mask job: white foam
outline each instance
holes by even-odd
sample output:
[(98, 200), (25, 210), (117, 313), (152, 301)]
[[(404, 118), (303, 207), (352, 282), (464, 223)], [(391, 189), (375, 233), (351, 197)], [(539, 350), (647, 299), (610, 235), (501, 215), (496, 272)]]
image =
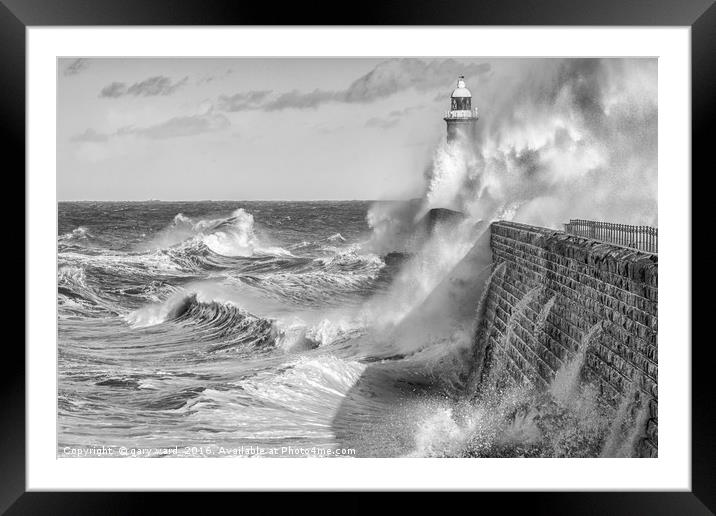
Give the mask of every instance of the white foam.
[(230, 257), (249, 257), (255, 254), (292, 256), (290, 252), (282, 248), (274, 246), (267, 246), (261, 243), (255, 231), (254, 215), (240, 208), (233, 211), (228, 217), (213, 219), (193, 219), (180, 213), (175, 216), (171, 224), (157, 235), (150, 243), (143, 246), (148, 249), (164, 249), (183, 243), (201, 242), (214, 252), (220, 255)]
[(181, 291), (171, 296), (163, 302), (149, 304), (139, 309), (135, 310), (124, 316), (125, 321), (134, 328), (143, 328), (153, 326), (167, 321), (174, 317), (185, 304), (190, 301), (188, 292)]

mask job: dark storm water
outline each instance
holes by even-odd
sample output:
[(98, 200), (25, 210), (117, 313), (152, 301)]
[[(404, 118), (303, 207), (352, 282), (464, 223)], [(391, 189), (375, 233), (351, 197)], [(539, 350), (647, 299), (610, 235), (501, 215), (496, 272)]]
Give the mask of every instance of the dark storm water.
[(319, 447), (330, 449), (358, 448), (354, 454), (389, 456), (409, 452), (413, 441), (387, 428), (398, 427), (396, 412), (419, 388), (394, 386), (405, 375), (412, 376), (414, 365), (391, 358), (384, 369), (371, 370), (371, 381), (356, 387), (368, 364), (380, 363), (383, 353), (379, 347), (366, 345), (370, 331), (361, 320), (360, 307), (388, 286), (395, 271), (376, 255), (361, 249), (370, 231), (366, 223), (367, 202), (84, 202), (59, 204), (58, 253), (59, 350), (58, 455), (67, 455), (67, 449), (95, 447), (139, 449), (150, 455), (164, 455), (172, 447), (181, 455), (253, 454), (251, 447)]

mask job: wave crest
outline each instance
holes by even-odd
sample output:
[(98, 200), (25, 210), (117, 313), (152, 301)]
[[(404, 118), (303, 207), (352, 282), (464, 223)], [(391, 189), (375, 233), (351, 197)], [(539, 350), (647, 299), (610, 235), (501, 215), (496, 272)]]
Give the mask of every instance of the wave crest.
[(220, 300), (199, 291), (195, 292), (182, 291), (171, 296), (162, 303), (149, 304), (124, 316), (125, 321), (134, 328), (146, 328), (171, 322), (182, 327), (199, 333), (201, 342), (218, 342), (207, 349), (209, 353), (233, 350), (237, 348), (251, 348), (273, 346), (278, 336), (272, 320), (254, 315), (231, 300)]
[(229, 257), (250, 257), (256, 255), (282, 255), (291, 256), (290, 252), (282, 248), (263, 245), (256, 234), (254, 216), (250, 213), (240, 208), (233, 211), (229, 217), (214, 219), (193, 219), (180, 213), (175, 216), (171, 224), (152, 241), (152, 247), (167, 248), (184, 243), (190, 245), (194, 243), (201, 243), (213, 252), (219, 255)]

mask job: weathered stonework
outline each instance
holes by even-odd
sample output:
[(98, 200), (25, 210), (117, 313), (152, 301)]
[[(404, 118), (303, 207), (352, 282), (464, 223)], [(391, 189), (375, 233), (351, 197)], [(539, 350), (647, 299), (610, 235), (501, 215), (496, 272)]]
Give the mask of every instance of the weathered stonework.
[(482, 322), (476, 337), (482, 363), (482, 377), (498, 365), (510, 379), (543, 388), (550, 384), (557, 371), (579, 351), (581, 343), (586, 352), (581, 373), (584, 379), (597, 386), (602, 397), (616, 408), (625, 396), (633, 398), (643, 412), (644, 430), (637, 446), (638, 456), (656, 457), (658, 447), (657, 416), (657, 377), (658, 371), (657, 328), (658, 268), (656, 255), (542, 228), (509, 222), (496, 222), (491, 225), (491, 242), (494, 273), (483, 306)]

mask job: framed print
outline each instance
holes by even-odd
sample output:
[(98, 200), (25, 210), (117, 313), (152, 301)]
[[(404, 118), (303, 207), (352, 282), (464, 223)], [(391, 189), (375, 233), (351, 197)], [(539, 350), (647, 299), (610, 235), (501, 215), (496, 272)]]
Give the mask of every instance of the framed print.
[(569, 515), (586, 509), (627, 514), (678, 513), (708, 514), (713, 508), (713, 450), (705, 420), (707, 350), (691, 345), (691, 171), (706, 154), (705, 136), (712, 114), (714, 9), (710, 2), (599, 3), (515, 2), (493, 6), (420, 4), (367, 7), (350, 20), (294, 9), (270, 13), (262, 7), (151, 3), (151, 7), (7, 1), (2, 14), (7, 93), (3, 99), (9, 154), (16, 154), (26, 177), (26, 349), (6, 381), (3, 465), (8, 474), (0, 506), (10, 514), (138, 511), (138, 498), (110, 491), (531, 491), (520, 498), (531, 507)]

